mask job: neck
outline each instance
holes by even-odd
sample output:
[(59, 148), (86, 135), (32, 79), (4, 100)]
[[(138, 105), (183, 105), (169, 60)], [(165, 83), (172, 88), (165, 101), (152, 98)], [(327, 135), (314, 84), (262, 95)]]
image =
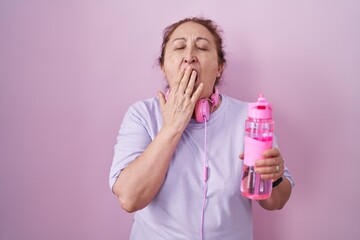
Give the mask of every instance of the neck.
[(214, 107), (213, 108), (211, 102), (209, 102), (211, 109), (211, 113), (215, 112), (220, 106), (222, 102), (222, 98), (220, 94), (219, 99), (219, 101), (217, 105)]

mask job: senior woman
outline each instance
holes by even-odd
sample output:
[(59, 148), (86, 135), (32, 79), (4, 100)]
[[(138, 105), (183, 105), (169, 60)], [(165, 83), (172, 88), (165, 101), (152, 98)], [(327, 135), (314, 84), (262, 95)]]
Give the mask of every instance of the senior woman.
[[(242, 196), (240, 192), (242, 161), (240, 160), (244, 146), (244, 123), (247, 116), (247, 103), (219, 94), (216, 87), (222, 75), (226, 63), (220, 29), (212, 20), (201, 18), (186, 18), (165, 28), (159, 64), (168, 83), (168, 89), (165, 93), (159, 92), (157, 97), (137, 102), (130, 107), (125, 115), (118, 134), (113, 161), (110, 172), (110, 187), (119, 200), (122, 208), (128, 212), (135, 212), (130, 239), (134, 240), (153, 239), (198, 239), (215, 240), (224, 239), (228, 240), (237, 239), (248, 240), (253, 239), (251, 206), (252, 201)], [(262, 179), (282, 180), (273, 190), (270, 198), (258, 202), (262, 207), (269, 210), (281, 209), (289, 199), (294, 182), (275, 143), (274, 148), (264, 152), (264, 159), (257, 160), (255, 171), (261, 174)]]

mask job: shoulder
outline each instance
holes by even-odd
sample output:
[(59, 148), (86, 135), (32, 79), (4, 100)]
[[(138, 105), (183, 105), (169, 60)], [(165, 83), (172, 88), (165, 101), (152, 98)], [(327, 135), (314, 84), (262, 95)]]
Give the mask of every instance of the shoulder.
[(240, 105), (248, 105), (248, 102), (242, 101), (238, 99), (234, 98), (224, 94), (221, 95), (221, 96), (228, 101), (233, 104)]
[(157, 97), (153, 97), (143, 100), (141, 100), (137, 101), (131, 105), (130, 106), (125, 114), (125, 119), (124, 117), (125, 122), (129, 121), (136, 122), (142, 125), (152, 125), (161, 122), (162, 116), (159, 101)]
[(222, 99), (226, 108), (231, 109), (233, 109), (239, 111), (247, 111), (249, 103), (247, 102), (242, 101), (232, 97), (226, 95), (222, 95)]
[(223, 94), (221, 94), (221, 104), (219, 108), (212, 114), (212, 118), (210, 118), (210, 120), (215, 121), (217, 121), (217, 119), (221, 119), (221, 122), (226, 122), (226, 123), (243, 121), (247, 117), (248, 107), (248, 103), (231, 97), (227, 95)]
[(154, 97), (143, 100), (141, 100), (137, 101), (130, 106), (128, 110), (128, 112), (140, 114), (140, 115), (148, 113), (153, 112), (159, 109), (160, 107), (158, 98)]

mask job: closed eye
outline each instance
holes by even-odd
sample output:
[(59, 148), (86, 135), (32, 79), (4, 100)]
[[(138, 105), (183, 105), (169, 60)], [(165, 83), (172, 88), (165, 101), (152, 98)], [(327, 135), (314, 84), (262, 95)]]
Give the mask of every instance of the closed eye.
[(185, 49), (185, 46), (181, 46), (179, 47), (175, 47), (174, 50), (180, 50)]
[(202, 51), (206, 51), (209, 50), (205, 47), (198, 47), (196, 48)]

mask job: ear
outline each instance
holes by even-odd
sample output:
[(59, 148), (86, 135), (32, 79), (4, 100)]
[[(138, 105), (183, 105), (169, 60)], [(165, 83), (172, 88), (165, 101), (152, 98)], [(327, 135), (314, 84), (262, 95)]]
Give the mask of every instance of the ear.
[(166, 78), (166, 72), (164, 66), (161, 66), (161, 71), (162, 71), (165, 78)]
[(218, 72), (217, 77), (218, 78), (221, 76), (224, 69), (224, 64), (219, 64), (218, 68)]

